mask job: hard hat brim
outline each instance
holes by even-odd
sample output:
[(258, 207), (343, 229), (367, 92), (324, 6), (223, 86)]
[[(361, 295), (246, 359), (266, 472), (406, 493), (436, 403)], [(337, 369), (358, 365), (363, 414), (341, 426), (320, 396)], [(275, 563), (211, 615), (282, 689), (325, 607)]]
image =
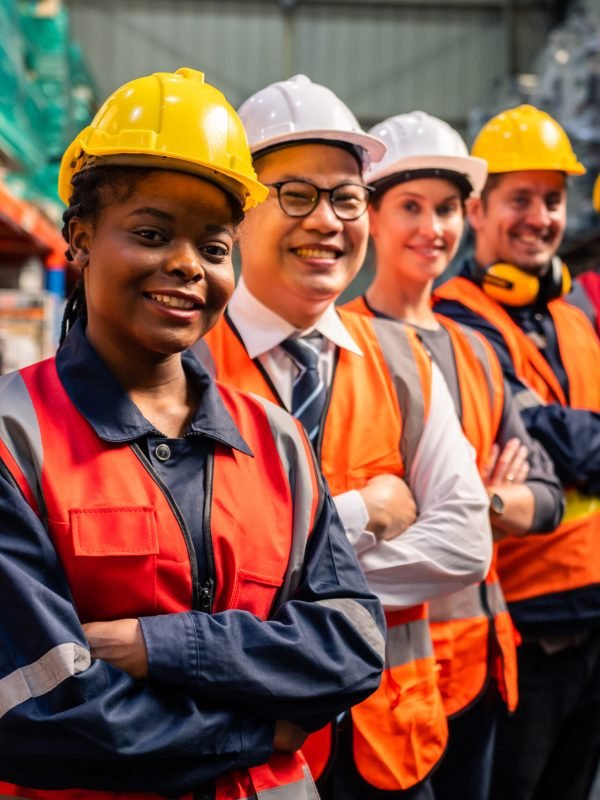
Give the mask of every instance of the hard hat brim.
[(473, 195), (479, 195), (485, 184), (487, 176), (487, 163), (484, 159), (472, 156), (461, 157), (457, 156), (427, 155), (420, 156), (415, 155), (387, 164), (380, 171), (376, 168), (369, 170), (365, 176), (369, 183), (376, 184), (384, 179), (389, 178), (396, 174), (420, 170), (437, 169), (456, 173), (464, 177), (471, 186)]
[(342, 143), (349, 144), (361, 149), (367, 155), (362, 160), (365, 169), (369, 163), (380, 161), (388, 148), (378, 138), (365, 133), (331, 130), (315, 129), (296, 132), (289, 132), (259, 140), (251, 145), (251, 151), (254, 157), (262, 151), (279, 146), (301, 144), (309, 139), (315, 142), (321, 141), (325, 144), (332, 143)]
[(77, 138), (64, 154), (59, 175), (58, 193), (61, 200), (68, 206), (72, 192), (72, 180), (78, 153), (83, 153), (94, 158), (93, 166), (127, 166), (143, 168), (168, 170), (187, 173), (206, 180), (234, 196), (246, 211), (267, 199), (269, 189), (260, 182), (249, 177), (240, 178), (239, 174), (221, 167), (217, 170), (210, 164), (195, 163), (172, 155), (159, 156), (133, 150), (129, 152), (103, 154), (102, 149), (83, 148), (81, 143)]

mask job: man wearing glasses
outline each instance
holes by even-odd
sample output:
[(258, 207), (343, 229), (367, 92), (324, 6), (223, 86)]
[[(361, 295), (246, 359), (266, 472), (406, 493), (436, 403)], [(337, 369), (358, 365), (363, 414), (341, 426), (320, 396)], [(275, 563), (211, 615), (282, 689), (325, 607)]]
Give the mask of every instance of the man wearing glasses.
[(352, 113), (331, 91), (300, 75), (258, 91), (238, 111), (246, 128), (260, 181), (270, 187), (270, 199), (248, 213), (241, 230), (242, 275), (224, 318), (198, 346), (199, 355), (213, 364), (220, 380), (261, 395), (287, 408), (304, 424), (370, 586), (386, 608), (388, 634), (386, 669), (380, 690), (335, 726), (310, 737), (304, 750), (324, 798), (362, 800), (382, 795), (423, 800), (432, 797), (428, 776), (443, 754), (448, 732), (436, 680), (424, 602), (429, 598), (454, 591), (485, 577), (491, 553), (487, 498), (478, 477), (471, 449), (461, 433), (445, 383), (412, 332), (394, 322), (370, 319), (335, 308), (334, 303), (362, 265), (367, 245), (369, 189), (361, 175), (370, 159), (380, 159), (385, 146), (362, 131)]

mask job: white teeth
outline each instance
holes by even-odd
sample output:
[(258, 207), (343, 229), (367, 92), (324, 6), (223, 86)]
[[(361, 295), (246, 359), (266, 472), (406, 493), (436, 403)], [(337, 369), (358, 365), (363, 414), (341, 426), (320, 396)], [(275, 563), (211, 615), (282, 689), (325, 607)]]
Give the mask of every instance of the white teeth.
[(314, 248), (296, 248), (294, 252), (301, 257), (306, 258), (312, 258), (329, 259), (337, 257), (337, 255), (334, 251), (330, 250), (325, 250)]
[(519, 237), (521, 241), (527, 244), (533, 244), (537, 243), (541, 241), (541, 237), (539, 237), (531, 235), (523, 235)]
[(159, 294), (150, 294), (150, 297), (157, 302), (170, 307), (188, 310), (193, 309), (195, 304), (193, 302), (177, 297)]

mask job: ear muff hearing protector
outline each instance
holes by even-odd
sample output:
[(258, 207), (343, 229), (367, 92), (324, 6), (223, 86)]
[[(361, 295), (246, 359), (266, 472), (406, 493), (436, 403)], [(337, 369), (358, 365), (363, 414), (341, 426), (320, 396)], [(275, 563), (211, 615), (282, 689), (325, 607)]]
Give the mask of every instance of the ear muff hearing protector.
[(553, 256), (548, 271), (541, 278), (526, 272), (511, 264), (498, 262), (488, 267), (481, 277), (481, 287), (486, 294), (503, 305), (518, 307), (529, 305), (539, 302), (547, 303), (568, 293), (571, 288), (571, 277), (567, 267), (558, 256)]

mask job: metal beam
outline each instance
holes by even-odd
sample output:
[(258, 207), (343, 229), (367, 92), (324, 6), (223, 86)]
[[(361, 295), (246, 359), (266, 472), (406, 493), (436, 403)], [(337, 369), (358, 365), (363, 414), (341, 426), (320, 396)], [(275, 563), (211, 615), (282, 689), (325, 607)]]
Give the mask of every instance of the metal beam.
[[(448, 10), (452, 11), (457, 10), (502, 10), (505, 6), (505, 0), (249, 0), (219, 0), (220, 4), (228, 3), (246, 7), (251, 3), (255, 5), (275, 6), (284, 11), (288, 11), (305, 6), (314, 6), (362, 9), (367, 12), (373, 9), (409, 9), (413, 10), (426, 9), (436, 9), (442, 12)], [(540, 10), (540, 6), (552, 2), (552, 0), (514, 0), (515, 10)], [(106, 0), (86, 0), (86, 5), (91, 6), (106, 7)], [(216, 0), (187, 0), (193, 4), (200, 6), (204, 4), (214, 5)], [(143, 4), (148, 7), (155, 3), (164, 3), (164, 0), (144, 0)], [(67, 6), (75, 6), (77, 0), (63, 0)], [(561, 0), (568, 3), (574, 0)], [(130, 0), (130, 4), (136, 0)]]

